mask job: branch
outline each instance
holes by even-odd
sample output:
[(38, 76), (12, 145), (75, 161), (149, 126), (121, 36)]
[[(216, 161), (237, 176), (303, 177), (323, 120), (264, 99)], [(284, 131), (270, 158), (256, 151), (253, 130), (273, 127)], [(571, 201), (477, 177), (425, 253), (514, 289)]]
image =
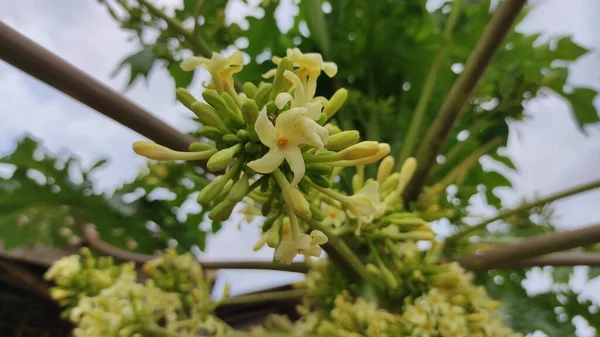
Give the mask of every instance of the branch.
[(452, 10), (446, 23), (443, 36), (444, 44), (437, 53), (429, 71), (424, 84), (404, 142), (400, 153), (397, 159), (397, 168), (400, 169), (404, 162), (412, 153), (418, 137), (424, 115), (430, 101), (437, 79), (439, 73), (445, 63), (451, 42), (453, 30), (462, 8), (462, 0), (455, 0), (452, 6)]
[(581, 266), (600, 267), (600, 254), (586, 253), (562, 252), (548, 254), (533, 258), (521, 261), (507, 262), (497, 266), (493, 269), (516, 269), (540, 266), (556, 266), (554, 267), (563, 266)]
[(50, 299), (49, 292), (51, 285), (38, 276), (25, 268), (16, 263), (11, 262), (0, 258), (0, 265), (5, 271), (5, 273), (15, 279), (14, 285), (28, 292), (31, 292), (45, 299)]
[(189, 146), (195, 139), (176, 130), (98, 81), (11, 28), (0, 21), (0, 58), (8, 63), (77, 100), (91, 108), (157, 143), (178, 151), (187, 151)]
[[(126, 262), (131, 261), (139, 264), (143, 264), (151, 260), (158, 258), (158, 256), (134, 253), (115, 247), (106, 242), (101, 239), (92, 225), (84, 225), (82, 228), (82, 235), (88, 246), (105, 255), (111, 256), (117, 260)], [(254, 261), (232, 261), (230, 262), (199, 262), (203, 269), (207, 270), (226, 269), (245, 269), (268, 270), (285, 271), (289, 272), (306, 273), (308, 270), (308, 266), (302, 263), (282, 264), (278, 264), (270, 262)]]
[[(194, 52), (199, 54), (207, 58), (211, 58), (213, 51), (206, 41), (200, 36), (195, 36), (193, 32), (185, 28), (180, 21), (168, 15), (149, 1), (145, 0), (138, 0), (139, 3), (147, 8), (154, 15), (162, 19), (174, 30), (181, 34), (184, 38), (192, 47)], [(239, 92), (243, 91), (243, 84), (238, 79), (234, 79), (235, 89)]]
[(540, 206), (567, 197), (600, 187), (600, 180), (572, 188), (564, 191), (553, 194), (545, 198), (540, 199), (531, 203), (528, 203), (514, 209), (504, 210), (494, 217), (483, 221), (473, 226), (467, 228), (449, 237), (447, 240), (452, 241), (456, 241), (477, 231), (485, 229), (487, 225), (501, 219), (517, 214), (535, 207)]
[(253, 304), (265, 302), (280, 301), (294, 301), (300, 298), (306, 294), (306, 289), (296, 289), (292, 290), (287, 290), (281, 291), (267, 292), (245, 295), (226, 298), (221, 302), (219, 303), (219, 307), (223, 306), (234, 305)]
[(515, 261), (519, 261), (529, 259), (556, 252), (593, 244), (600, 242), (600, 224), (594, 225), (575, 230), (540, 235), (525, 239), (513, 244), (509, 244), (456, 259), (465, 269), (476, 271), (488, 270), (507, 265)]
[(526, 0), (505, 0), (496, 11), (466, 63), (463, 71), (453, 85), (438, 114), (422, 140), (416, 156), (418, 167), (404, 193), (403, 200), (408, 203), (417, 198), (426, 182), (430, 170), (434, 165), (435, 159), (447, 136), (475, 87), (491, 60), (495, 52), (516, 19)]

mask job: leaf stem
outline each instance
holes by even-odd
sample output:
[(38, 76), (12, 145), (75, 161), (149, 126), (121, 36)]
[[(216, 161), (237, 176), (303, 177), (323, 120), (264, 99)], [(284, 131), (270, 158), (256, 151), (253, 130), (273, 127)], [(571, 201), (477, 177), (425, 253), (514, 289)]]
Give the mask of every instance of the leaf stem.
[(470, 235), (478, 231), (485, 229), (487, 225), (496, 221), (528, 210), (535, 207), (540, 206), (567, 197), (600, 187), (600, 180), (598, 180), (563, 191), (551, 195), (533, 202), (524, 204), (516, 208), (502, 211), (494, 217), (485, 220), (473, 226), (467, 228), (451, 236), (446, 240), (449, 242), (454, 242)]
[(397, 169), (399, 170), (404, 162), (412, 153), (414, 149), (425, 113), (431, 98), (440, 71), (445, 63), (451, 43), (452, 38), (452, 34), (462, 8), (462, 0), (454, 0), (451, 12), (446, 22), (443, 35), (443, 45), (437, 53), (430, 68), (424, 84), (406, 136), (400, 152), (397, 158)]

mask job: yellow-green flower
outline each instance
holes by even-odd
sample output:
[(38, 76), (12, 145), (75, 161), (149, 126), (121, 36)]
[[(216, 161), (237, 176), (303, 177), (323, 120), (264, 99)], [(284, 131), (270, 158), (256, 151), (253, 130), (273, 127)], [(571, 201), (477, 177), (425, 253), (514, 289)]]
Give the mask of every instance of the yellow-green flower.
[(181, 63), (181, 68), (185, 71), (191, 71), (200, 66), (204, 67), (212, 76), (212, 80), (211, 84), (207, 86), (205, 85), (206, 88), (215, 89), (219, 91), (235, 92), (234, 87), (233, 75), (242, 70), (243, 66), (243, 56), (240, 51), (236, 51), (230, 55), (226, 57), (213, 51), (210, 59), (202, 57), (190, 57)]

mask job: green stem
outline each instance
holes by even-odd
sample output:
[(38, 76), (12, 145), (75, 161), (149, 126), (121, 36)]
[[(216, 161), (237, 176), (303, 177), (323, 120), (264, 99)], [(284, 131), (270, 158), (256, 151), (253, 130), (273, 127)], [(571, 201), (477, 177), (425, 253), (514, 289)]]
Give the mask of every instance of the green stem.
[(335, 252), (337, 257), (341, 259), (346, 266), (338, 266), (342, 271), (346, 268), (350, 269), (353, 273), (356, 276), (364, 282), (371, 283), (371, 279), (364, 265), (358, 257), (346, 244), (343, 239), (339, 238), (319, 222), (309, 218), (302, 217), (301, 219), (306, 222), (311, 230), (318, 230), (324, 233), (328, 237), (328, 241), (327, 245), (331, 247)]
[(451, 43), (452, 33), (461, 11), (462, 4), (462, 0), (454, 0), (452, 10), (446, 23), (443, 36), (444, 44), (437, 53), (431, 66), (422, 90), (409, 128), (401, 151), (397, 159), (397, 169), (400, 169), (405, 160), (411, 155), (414, 150), (425, 113), (431, 98), (440, 71), (445, 63)]
[(554, 201), (600, 187), (600, 180), (572, 188), (564, 191), (553, 194), (533, 202), (524, 204), (522, 206), (512, 209), (505, 210), (501, 212), (496, 216), (481, 222), (475, 225), (465, 229), (451, 236), (446, 240), (449, 242), (454, 242), (470, 235), (478, 231), (485, 229), (487, 225), (498, 220), (521, 213), (535, 207), (541, 206)]
[(527, 0), (505, 0), (498, 7), (466, 63), (463, 71), (453, 85), (450, 91), (433, 122), (428, 129), (420, 144), (416, 157), (418, 163), (418, 167), (403, 195), (404, 202), (408, 204), (417, 199), (427, 181), (427, 177), (444, 142), (476, 86), (500, 45), (512, 26)]
[(321, 8), (321, 1), (313, 0), (305, 0), (307, 8), (309, 13), (308, 18), (311, 22), (314, 29), (315, 40), (321, 49), (322, 53), (326, 59), (329, 57), (330, 49), (330, 40), (329, 35), (325, 21), (324, 14)]
[(260, 293), (238, 296), (227, 298), (220, 302), (219, 306), (237, 305), (248, 304), (254, 304), (266, 302), (279, 301), (289, 301), (296, 300), (300, 298), (306, 294), (306, 289), (295, 289), (291, 290), (268, 292)]

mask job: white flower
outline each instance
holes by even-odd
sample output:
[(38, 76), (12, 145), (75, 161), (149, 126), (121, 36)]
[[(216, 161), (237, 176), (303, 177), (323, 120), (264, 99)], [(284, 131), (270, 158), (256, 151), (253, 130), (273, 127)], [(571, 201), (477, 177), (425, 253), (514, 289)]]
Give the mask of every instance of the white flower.
[(54, 263), (46, 273), (43, 277), (47, 280), (52, 280), (59, 284), (65, 284), (69, 283), (71, 279), (78, 275), (81, 269), (80, 259), (81, 261), (80, 255), (72, 255), (61, 259)]
[(283, 238), (275, 253), (275, 258), (287, 264), (291, 263), (297, 254), (301, 254), (308, 258), (309, 256), (318, 257), (322, 254), (322, 248), (318, 245), (326, 244), (328, 240), (326, 235), (320, 231), (314, 230), (309, 234), (301, 234), (295, 240), (289, 230), (290, 226), (289, 219), (285, 218), (282, 227)]
[(261, 216), (262, 214), (260, 210), (257, 206), (254, 200), (250, 198), (244, 198), (243, 201), (244, 207), (241, 209), (239, 213), (244, 216), (244, 219), (246, 223), (251, 223), (254, 219), (255, 216)]
[(310, 145), (322, 149), (327, 139), (327, 130), (313, 121), (309, 121), (303, 116), (306, 112), (306, 108), (294, 108), (280, 113), (275, 120), (275, 125), (272, 124), (267, 115), (266, 108), (260, 112), (255, 124), (255, 129), (259, 137), (260, 141), (270, 149), (268, 153), (261, 158), (248, 163), (248, 166), (257, 172), (264, 174), (274, 172), (283, 162), (285, 158), (294, 174), (292, 185), (293, 187), (301, 180), (305, 173), (305, 167), (304, 160), (299, 146), (306, 145)]

